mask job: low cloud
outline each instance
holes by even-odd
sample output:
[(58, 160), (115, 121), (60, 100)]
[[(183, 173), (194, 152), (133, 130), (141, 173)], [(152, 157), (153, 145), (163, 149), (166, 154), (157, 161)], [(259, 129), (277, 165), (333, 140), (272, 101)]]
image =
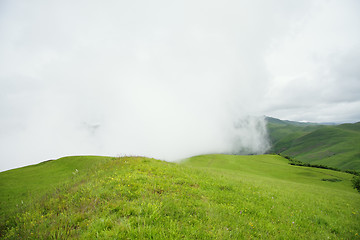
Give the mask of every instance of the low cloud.
[(238, 120), (234, 125), (234, 133), (235, 133), (233, 141), (234, 146), (233, 147), (233, 154), (263, 154), (270, 149), (270, 145), (268, 137), (266, 122), (265, 117), (260, 117), (248, 116)]
[[(353, 49), (358, 49), (359, 31), (356, 27), (359, 6), (356, 1), (232, 1), (171, 2), (167, 1), (108, 1), (101, 4), (97, 1), (55, 1), (15, 1), (2, 1), (0, 9), (0, 94), (0, 137), (1, 169), (12, 168), (66, 155), (83, 154), (119, 155), (128, 154), (144, 155), (171, 161), (202, 153), (264, 153), (268, 147), (263, 117), (247, 117), (265, 115), (296, 120), (321, 120), (330, 121), (340, 115), (330, 112), (340, 110), (345, 119), (351, 121), (360, 117), (355, 109), (360, 101), (356, 93), (359, 86), (359, 54)], [(338, 23), (343, 37), (333, 37), (333, 22)], [(338, 52), (339, 46), (347, 46)]]

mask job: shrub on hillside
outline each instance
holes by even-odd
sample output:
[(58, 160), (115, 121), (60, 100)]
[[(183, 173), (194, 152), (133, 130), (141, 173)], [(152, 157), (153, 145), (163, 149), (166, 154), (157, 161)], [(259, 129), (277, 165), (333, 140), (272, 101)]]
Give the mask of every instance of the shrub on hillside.
[(321, 179), (322, 181), (337, 182), (341, 182), (342, 180), (341, 179), (333, 178), (325, 178)]
[(327, 169), (342, 172), (344, 172), (355, 175), (360, 177), (360, 172), (355, 170), (342, 170), (338, 168), (324, 165), (318, 164), (305, 163), (297, 160), (289, 156), (285, 155), (278, 154), (278, 155), (283, 157), (289, 160), (289, 163), (290, 165), (308, 167), (316, 168)]
[(354, 176), (352, 180), (353, 187), (360, 193), (360, 177), (358, 177)]
[(358, 176), (360, 176), (360, 172), (355, 170), (345, 170), (346, 173), (348, 173)]

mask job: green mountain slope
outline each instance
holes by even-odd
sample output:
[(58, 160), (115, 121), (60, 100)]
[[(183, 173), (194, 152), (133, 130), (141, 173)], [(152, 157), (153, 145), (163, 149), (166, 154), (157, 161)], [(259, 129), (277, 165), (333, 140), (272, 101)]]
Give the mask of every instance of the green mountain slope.
[[(1, 239), (68, 239), (216, 239), (341, 239), (359, 239), (360, 229), (360, 196), (351, 186), (349, 174), (322, 169), (314, 169), (289, 165), (286, 159), (276, 155), (248, 156), (216, 155), (206, 155), (191, 158), (177, 164), (141, 157), (108, 158), (96, 157), (70, 157), (30, 167), (37, 176), (42, 176), (43, 181), (29, 177), (25, 168), (0, 173), (1, 190), (7, 192), (6, 203), (1, 199)], [(47, 180), (57, 176), (56, 171), (63, 174), (50, 184)], [(337, 182), (323, 181), (327, 179), (337, 179)], [(48, 187), (35, 188), (38, 183)], [(33, 190), (37, 188), (36, 195), (30, 194)], [(23, 188), (14, 188), (18, 183)], [(51, 169), (53, 174), (45, 173)], [(4, 206), (10, 209), (4, 212)], [(65, 171), (64, 165), (69, 166)]]
[(91, 169), (95, 168), (100, 165), (113, 159), (112, 157), (86, 156), (75, 156), (71, 157), (65, 157), (55, 161), (52, 160), (33, 165), (7, 171), (0, 173), (0, 211), (2, 215), (10, 211), (18, 206), (28, 199), (35, 198), (47, 191), (55, 189), (60, 186), (72, 181), (72, 180), (77, 173), (87, 172)]
[(266, 119), (269, 136), (272, 146), (272, 152), (279, 153), (286, 150), (286, 149), (290, 148), (294, 140), (307, 134), (313, 131), (323, 127), (323, 125), (316, 124), (310, 123), (304, 123), (282, 120), (274, 118), (268, 117)]
[(270, 139), (273, 145), (272, 152), (280, 153), (291, 156), (297, 160), (313, 164), (320, 164), (338, 168), (344, 170), (349, 169), (356, 170), (360, 170), (360, 123), (350, 124), (345, 124), (333, 126), (317, 125), (302, 123), (296, 124), (292, 122), (277, 120), (268, 118), (268, 127)]

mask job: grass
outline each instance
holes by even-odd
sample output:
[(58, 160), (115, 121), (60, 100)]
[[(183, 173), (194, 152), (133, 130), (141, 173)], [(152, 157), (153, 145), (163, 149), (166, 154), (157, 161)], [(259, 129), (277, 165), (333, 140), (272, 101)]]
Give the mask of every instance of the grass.
[(341, 127), (326, 127), (317, 130), (300, 138), (295, 140), (291, 148), (282, 153), (292, 156), (296, 156), (297, 159), (304, 162), (308, 162), (314, 164), (322, 164), (337, 167), (344, 170), (347, 169), (351, 169), (360, 170), (360, 132), (339, 128)]
[(0, 173), (0, 211), (2, 217), (10, 211), (17, 208), (21, 204), (23, 204), (26, 199), (36, 198), (45, 192), (53, 190), (60, 185), (63, 185), (71, 181), (75, 174), (86, 172), (90, 169), (95, 167), (98, 165), (111, 160), (113, 157), (85, 156), (77, 156), (73, 157), (65, 157), (55, 161), (48, 161), (25, 167), (11, 170)]
[[(359, 239), (360, 229), (360, 196), (351, 185), (352, 175), (323, 169), (313, 169), (289, 165), (286, 159), (276, 155), (248, 156), (216, 155), (205, 155), (191, 158), (179, 164), (165, 162), (142, 157), (105, 158), (99, 157), (72, 157), (32, 166), (34, 172), (43, 177), (43, 182), (47, 187), (37, 186), (36, 195), (22, 194), (33, 190), (36, 180), (23, 174), (30, 169), (23, 168), (0, 173), (1, 188), (9, 193), (11, 186), (6, 184), (10, 175), (18, 177), (17, 183), (13, 178), (13, 184), (21, 184), (25, 178), (29, 185), (14, 189), (14, 196), (6, 206), (12, 210), (4, 211), (2, 200), (2, 212), (6, 214), (1, 223), (3, 239), (148, 239), (329, 239)], [(45, 180), (54, 177), (56, 171), (62, 176), (51, 183)], [(342, 181), (323, 181), (323, 179), (339, 179)], [(19, 205), (19, 196), (23, 197), (23, 204)], [(52, 170), (54, 174), (44, 173)]]
[(268, 118), (268, 128), (271, 141), (273, 145), (272, 152), (279, 153), (290, 156), (300, 161), (307, 163), (322, 165), (338, 168), (342, 170), (360, 170), (360, 123), (350, 124), (345, 124), (334, 126), (317, 125), (311, 124), (283, 121), (276, 119)]

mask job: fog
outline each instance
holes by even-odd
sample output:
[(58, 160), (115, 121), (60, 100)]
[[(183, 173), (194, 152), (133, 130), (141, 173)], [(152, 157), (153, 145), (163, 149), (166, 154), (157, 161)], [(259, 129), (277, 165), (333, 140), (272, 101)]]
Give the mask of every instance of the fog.
[[(360, 118), (359, 75), (359, 5), (357, 1), (185, 1), (178, 2), (160, 1), (18, 1), (0, 2), (0, 127), (1, 171), (68, 155), (141, 155), (172, 161), (199, 154), (212, 153), (258, 154), (266, 152), (269, 147), (265, 125), (264, 115), (294, 120), (319, 121), (355, 121)], [(332, 34), (334, 22), (341, 35)]]

